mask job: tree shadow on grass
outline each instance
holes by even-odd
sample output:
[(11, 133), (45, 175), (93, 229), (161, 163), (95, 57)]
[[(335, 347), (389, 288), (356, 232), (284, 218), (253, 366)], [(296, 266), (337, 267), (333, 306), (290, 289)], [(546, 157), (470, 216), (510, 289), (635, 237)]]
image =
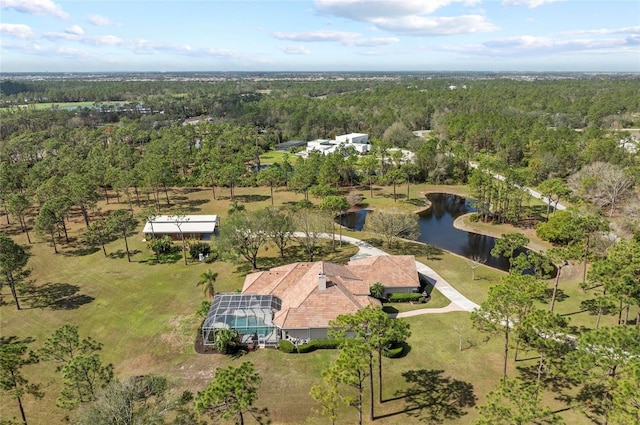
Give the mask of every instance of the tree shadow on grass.
[(48, 282), (43, 285), (31, 287), (28, 291), (27, 301), (31, 308), (49, 308), (55, 310), (71, 310), (79, 308), (81, 306), (92, 302), (94, 298), (90, 296), (78, 293), (80, 288), (76, 285), (65, 283), (58, 283)]
[(82, 246), (82, 245), (77, 248), (77, 249), (66, 251), (62, 254), (65, 256), (83, 256), (90, 255), (102, 249), (98, 247)]
[[(541, 377), (540, 382), (544, 388), (546, 388), (556, 393), (559, 393), (573, 389), (578, 385), (578, 381), (570, 377), (565, 373), (551, 374), (547, 373), (543, 373)], [(517, 368), (523, 381), (531, 383), (531, 385), (536, 385), (538, 370), (538, 363), (527, 366), (518, 366)]]
[(28, 337), (21, 339), (22, 338), (14, 335), (10, 335), (12, 336), (0, 336), (0, 346), (2, 345), (15, 344), (29, 344), (35, 341), (36, 340), (32, 337)]
[(607, 388), (603, 385), (598, 383), (590, 383), (584, 385), (575, 396), (570, 395), (565, 393), (555, 398), (564, 402), (568, 405), (577, 407), (579, 411), (583, 413), (586, 417), (594, 423), (598, 424), (602, 423), (603, 416), (611, 409), (607, 402), (609, 395)]
[[(108, 258), (115, 259), (122, 259), (127, 257), (127, 254), (125, 250), (120, 249), (118, 250), (107, 254)], [(129, 253), (130, 256), (134, 256), (142, 251), (135, 249), (137, 250), (130, 250)]]
[(402, 350), (399, 355), (398, 355), (392, 358), (403, 358), (405, 357), (411, 352), (412, 348), (410, 345), (405, 342), (401, 342), (400, 345), (402, 346)]
[(183, 254), (180, 252), (176, 253), (166, 254), (161, 254), (159, 257), (153, 256), (143, 260), (139, 260), (138, 263), (145, 263), (149, 265), (166, 264), (174, 264), (182, 260), (183, 260)]
[(197, 199), (195, 200), (190, 200), (186, 203), (186, 207), (189, 212), (196, 212), (201, 210), (200, 206), (209, 202), (209, 200), (201, 199)]
[(237, 263), (237, 265), (236, 269), (234, 273), (238, 273), (239, 274), (244, 275), (248, 274), (253, 271), (257, 271), (252, 269), (252, 265), (248, 262), (244, 262), (240, 263)]
[(385, 313), (390, 314), (395, 314), (399, 313), (399, 310), (393, 306), (388, 305), (384, 305), (382, 309)]
[[(551, 299), (553, 295), (553, 288), (546, 288), (544, 292), (538, 297), (537, 298), (538, 301), (543, 302), (549, 302)], [(558, 287), (556, 297), (556, 301), (557, 303), (562, 302), (570, 298), (569, 295), (567, 295), (565, 291)]]
[(188, 194), (207, 191), (209, 191), (212, 189), (209, 187), (181, 187), (174, 190), (178, 193), (187, 194)]
[(406, 390), (397, 391), (394, 400), (404, 399), (406, 404), (405, 410), (377, 417), (379, 419), (405, 413), (417, 418), (422, 422), (430, 424), (441, 424), (448, 420), (459, 418), (467, 414), (466, 409), (475, 406), (477, 399), (474, 393), (472, 384), (442, 376), (443, 370), (429, 370), (421, 369), (407, 371), (402, 374), (409, 386)]
[(255, 202), (265, 201), (270, 199), (270, 196), (255, 194), (250, 194), (246, 195), (236, 195), (235, 197), (238, 202), (246, 203)]

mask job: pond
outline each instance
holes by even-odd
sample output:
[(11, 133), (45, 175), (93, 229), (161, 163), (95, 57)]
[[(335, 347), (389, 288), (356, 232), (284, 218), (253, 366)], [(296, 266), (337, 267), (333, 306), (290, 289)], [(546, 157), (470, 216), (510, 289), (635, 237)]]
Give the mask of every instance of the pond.
[[(508, 258), (502, 257), (498, 258), (491, 256), (490, 252), (494, 246), (496, 239), (492, 237), (458, 229), (453, 226), (455, 219), (460, 216), (475, 211), (470, 200), (457, 195), (442, 193), (427, 194), (427, 198), (432, 204), (431, 208), (419, 215), (419, 224), (420, 232), (419, 241), (468, 258), (478, 258), (484, 260), (486, 265), (506, 271), (510, 268)], [(341, 220), (341, 224), (353, 230), (362, 230), (367, 215), (371, 210), (360, 210), (344, 215)]]

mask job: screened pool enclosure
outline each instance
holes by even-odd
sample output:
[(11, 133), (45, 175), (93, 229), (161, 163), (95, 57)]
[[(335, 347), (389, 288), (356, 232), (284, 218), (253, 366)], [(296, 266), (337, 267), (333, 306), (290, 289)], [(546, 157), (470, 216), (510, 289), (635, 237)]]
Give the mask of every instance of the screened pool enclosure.
[(202, 328), (203, 341), (205, 345), (211, 345), (215, 342), (215, 331), (222, 328), (238, 330), (242, 343), (254, 343), (260, 345), (272, 345), (277, 343), (278, 330), (274, 325), (272, 321), (274, 314), (281, 309), (281, 299), (272, 295), (263, 295), (232, 293), (219, 293), (215, 296)]

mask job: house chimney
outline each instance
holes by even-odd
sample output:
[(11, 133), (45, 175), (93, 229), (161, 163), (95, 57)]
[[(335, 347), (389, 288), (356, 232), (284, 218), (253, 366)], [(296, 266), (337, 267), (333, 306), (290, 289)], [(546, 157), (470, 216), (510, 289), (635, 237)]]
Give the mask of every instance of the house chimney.
[(326, 274), (322, 273), (319, 273), (318, 276), (318, 290), (325, 290), (327, 287), (327, 281)]

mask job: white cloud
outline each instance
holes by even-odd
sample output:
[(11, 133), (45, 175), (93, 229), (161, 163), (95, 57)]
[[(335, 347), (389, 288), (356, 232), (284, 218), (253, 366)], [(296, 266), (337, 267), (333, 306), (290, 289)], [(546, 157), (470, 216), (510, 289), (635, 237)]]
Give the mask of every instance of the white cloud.
[(401, 40), (395, 37), (374, 37), (376, 38), (364, 39), (357, 39), (353, 40), (351, 44), (357, 46), (369, 47), (373, 47), (387, 45), (397, 43)]
[(25, 40), (34, 38), (35, 34), (30, 26), (22, 24), (16, 24), (0, 23), (0, 33), (5, 34), (13, 38)]
[(74, 41), (82, 41), (82, 37), (81, 36), (77, 34), (54, 32), (46, 32), (42, 34), (43, 37), (51, 41), (63, 40)]
[(304, 46), (300, 45), (297, 45), (293, 46), (278, 46), (278, 49), (285, 53), (285, 54), (294, 55), (306, 55), (311, 54), (311, 50), (310, 50)]
[(429, 14), (441, 8), (454, 3), (462, 3), (469, 5), (477, 2), (480, 0), (316, 0), (314, 4), (317, 11), (323, 14), (332, 15), (359, 21), (364, 21), (368, 22), (376, 18), (386, 18), (401, 17), (413, 15)]
[(565, 40), (560, 40), (556, 38), (528, 36), (524, 35), (488, 41), (478, 45), (456, 46), (443, 46), (440, 50), (454, 51), (472, 55), (502, 57), (518, 57), (566, 54), (590, 52), (604, 54), (616, 54), (620, 52), (638, 51), (637, 46), (640, 41), (640, 37), (636, 38), (633, 36), (622, 38), (588, 39), (588, 38)]
[(282, 32), (271, 33), (276, 39), (300, 42), (337, 42), (347, 46), (363, 46), (368, 47), (392, 44), (399, 42), (399, 38), (390, 37), (363, 38), (360, 33), (352, 32), (337, 31), (317, 30), (319, 31), (301, 32), (292, 32), (288, 33)]
[(439, 36), (446, 35), (465, 34), (494, 31), (499, 29), (484, 17), (479, 15), (465, 15), (453, 17), (430, 17), (412, 16), (393, 19), (385, 19), (381, 18), (374, 21), (375, 25), (379, 28), (393, 33), (417, 36)]
[(3, 50), (19, 52), (19, 53), (33, 55), (49, 57), (81, 58), (94, 57), (98, 57), (98, 55), (92, 52), (84, 50), (71, 48), (63, 46), (57, 46), (45, 45), (34, 42), (30, 42), (22, 41), (14, 43), (3, 41), (1, 46)]
[(74, 41), (85, 44), (97, 46), (104, 45), (116, 45), (123, 44), (124, 40), (116, 36), (110, 35), (93, 36), (85, 35), (83, 30), (79, 26), (74, 26), (67, 29), (64, 33), (54, 32), (48, 32), (43, 34), (43, 37), (51, 41), (65, 40), (68, 41)]
[(120, 25), (118, 23), (113, 21), (109, 18), (98, 14), (92, 14), (87, 18), (88, 22), (96, 26), (116, 26)]
[(78, 25), (74, 25), (70, 27), (66, 29), (65, 28), (65, 33), (69, 34), (76, 35), (80, 36), (84, 34), (84, 30), (79, 26)]
[(296, 41), (313, 42), (341, 42), (359, 37), (360, 33), (337, 31), (317, 30), (319, 31), (301, 32), (275, 32), (271, 34), (276, 38), (282, 40)]
[(441, 36), (493, 31), (498, 28), (485, 17), (478, 14), (454, 16), (431, 16), (435, 11), (458, 2), (467, 7), (476, 4), (480, 0), (315, 0), (315, 8), (321, 13), (337, 16), (357, 21), (371, 23), (376, 29), (398, 34), (416, 36)]
[(50, 0), (0, 0), (0, 9), (12, 9), (19, 12), (37, 15), (51, 15), (63, 19), (70, 17), (67, 13), (63, 11), (62, 7)]
[(77, 58), (82, 58), (95, 57), (96, 55), (92, 53), (88, 52), (84, 50), (77, 49), (65, 47), (59, 47), (52, 51), (58, 56)]
[(502, 4), (505, 6), (524, 6), (530, 8), (535, 8), (545, 4), (552, 3), (560, 0), (504, 0)]
[(631, 34), (640, 35), (640, 25), (635, 27), (627, 27), (612, 29), (602, 29), (584, 30), (566, 31), (559, 34), (566, 35), (577, 35), (588, 34), (599, 35), (622, 34)]
[(87, 37), (83, 40), (88, 44), (99, 45), (118, 45), (123, 44), (124, 40), (116, 36), (110, 35), (106, 35), (104, 36), (93, 36)]
[(166, 53), (176, 55), (198, 57), (213, 57), (223, 59), (242, 57), (244, 56), (232, 50), (212, 48), (194, 48), (188, 45), (180, 45), (154, 42), (144, 39), (136, 39), (134, 40), (123, 40), (121, 44), (135, 54), (148, 55), (153, 55), (161, 53)]

